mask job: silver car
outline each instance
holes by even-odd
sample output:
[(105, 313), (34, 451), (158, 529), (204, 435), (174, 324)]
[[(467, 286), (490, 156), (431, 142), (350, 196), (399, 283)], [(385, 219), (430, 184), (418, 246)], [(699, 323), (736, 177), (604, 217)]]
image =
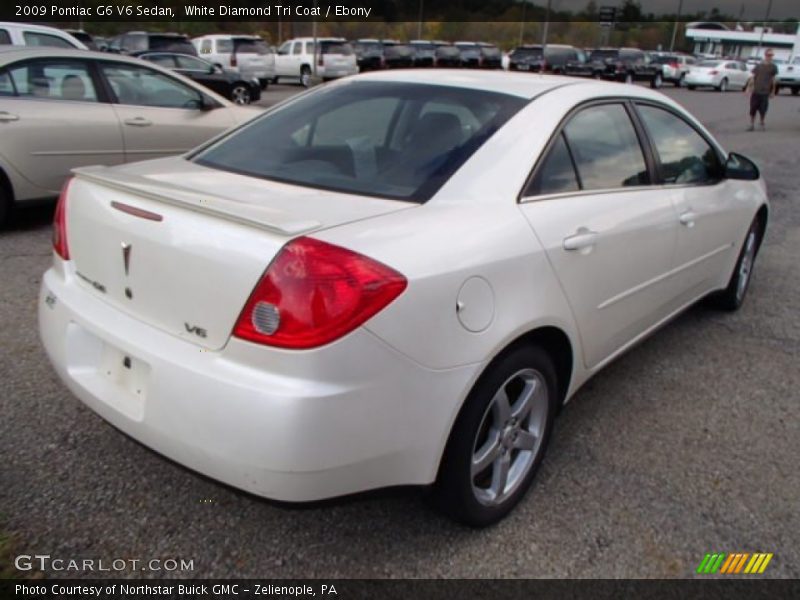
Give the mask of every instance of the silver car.
[(15, 203), (56, 196), (72, 168), (91, 165), (110, 165), (183, 153), (234, 125), (255, 115), (258, 111), (237, 106), (185, 77), (138, 59), (103, 53), (51, 48), (38, 49), (11, 46), (0, 49), (0, 224), (4, 221)]

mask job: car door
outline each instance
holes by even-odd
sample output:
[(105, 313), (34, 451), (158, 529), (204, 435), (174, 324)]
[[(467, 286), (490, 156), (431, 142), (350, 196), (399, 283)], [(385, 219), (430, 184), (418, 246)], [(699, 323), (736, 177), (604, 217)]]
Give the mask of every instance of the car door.
[(3, 88), (11, 93), (0, 95), (0, 153), (23, 177), (42, 190), (42, 196), (56, 194), (72, 168), (96, 164), (111, 165), (121, 163), (124, 157), (122, 136), (116, 115), (99, 87), (90, 60), (55, 57), (20, 61), (6, 67)]
[(233, 125), (235, 121), (232, 111), (225, 107), (208, 110), (203, 108), (203, 97), (200, 90), (161, 72), (143, 65), (112, 61), (101, 61), (99, 69), (114, 97), (113, 108), (121, 122), (125, 148), (125, 160), (129, 162), (183, 153)]
[(621, 101), (588, 105), (570, 115), (539, 161), (523, 195), (521, 208), (544, 248), (569, 302), (580, 332), (584, 365), (594, 368), (669, 314), (671, 294), (669, 276), (676, 239), (677, 219), (669, 196), (650, 184), (652, 163), (642, 146), (627, 105)]
[(653, 145), (659, 181), (662, 187), (669, 190), (679, 221), (673, 269), (675, 283), (683, 301), (687, 301), (713, 288), (719, 281), (722, 270), (731, 263), (731, 254), (745, 232), (740, 230), (740, 224), (749, 220), (741, 215), (751, 209), (746, 203), (737, 203), (735, 190), (729, 181), (722, 178), (723, 167), (720, 153), (696, 128), (680, 115), (666, 107), (655, 104), (639, 102), (635, 108)]

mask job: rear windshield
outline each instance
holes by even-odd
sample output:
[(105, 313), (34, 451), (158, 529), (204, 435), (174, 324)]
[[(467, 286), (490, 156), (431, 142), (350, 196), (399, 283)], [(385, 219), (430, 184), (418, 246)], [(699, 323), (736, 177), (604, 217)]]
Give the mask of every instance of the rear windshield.
[(599, 60), (601, 61), (610, 58), (617, 58), (620, 52), (616, 50), (595, 50), (591, 52), (590, 59), (593, 60)]
[(511, 56), (515, 58), (540, 57), (544, 54), (543, 53), (542, 48), (517, 48), (511, 52)]
[(674, 56), (655, 56), (651, 58), (651, 62), (657, 64), (665, 64), (678, 63), (680, 58)]
[(270, 49), (266, 42), (260, 39), (240, 38), (234, 38), (233, 42), (236, 54), (255, 54), (264, 55), (269, 54)]
[(433, 51), (436, 49), (436, 45), (431, 42), (419, 42), (410, 44), (417, 50), (429, 51)]
[(367, 55), (378, 55), (382, 54), (383, 50), (383, 45), (379, 42), (357, 42), (351, 45), (353, 46), (355, 52)]
[(321, 54), (352, 55), (354, 52), (352, 46), (346, 42), (339, 42), (323, 41), (319, 42)]
[(706, 60), (708, 61), (703, 61), (699, 62), (696, 66), (701, 67), (708, 67), (713, 68), (718, 67), (721, 63), (721, 61), (710, 61)]
[(149, 40), (150, 50), (166, 51), (193, 55), (197, 56), (197, 51), (191, 42), (186, 38), (172, 36), (150, 35)]
[(475, 45), (470, 45), (466, 44), (462, 45), (456, 44), (456, 46), (460, 51), (462, 55), (476, 55), (480, 54), (480, 48)]
[(484, 142), (526, 103), (525, 99), (500, 93), (424, 84), (361, 81), (317, 90), (257, 119), (194, 156), (192, 160), (204, 166), (297, 185), (362, 195), (420, 202), (428, 200)]
[(501, 56), (500, 50), (496, 47), (490, 46), (485, 47), (481, 47), (481, 51), (483, 56), (492, 58)]
[(437, 56), (444, 57), (455, 57), (460, 56), (460, 52), (458, 48), (451, 46), (439, 46), (436, 51)]
[(406, 57), (414, 55), (414, 51), (412, 47), (408, 45), (394, 45), (392, 46), (387, 46), (384, 51), (384, 56), (388, 58), (395, 57)]

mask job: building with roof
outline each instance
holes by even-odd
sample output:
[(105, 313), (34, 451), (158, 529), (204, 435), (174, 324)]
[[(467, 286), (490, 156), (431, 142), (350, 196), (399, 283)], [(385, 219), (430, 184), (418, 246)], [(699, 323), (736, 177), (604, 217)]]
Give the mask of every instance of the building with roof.
[(693, 53), (701, 55), (735, 57), (744, 59), (761, 57), (767, 48), (773, 48), (776, 58), (785, 59), (800, 55), (800, 26), (795, 34), (774, 33), (770, 27), (758, 26), (746, 31), (741, 25), (732, 30), (724, 24), (715, 22), (693, 22), (687, 23), (685, 36), (693, 45)]

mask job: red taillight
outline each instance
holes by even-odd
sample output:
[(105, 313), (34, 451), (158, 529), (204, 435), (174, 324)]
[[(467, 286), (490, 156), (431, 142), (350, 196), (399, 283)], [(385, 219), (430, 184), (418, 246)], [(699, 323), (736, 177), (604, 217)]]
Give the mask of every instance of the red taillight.
[(318, 57), (318, 66), (324, 66), (323, 56), (321, 53)]
[(385, 265), (355, 252), (311, 238), (301, 237), (287, 244), (272, 262), (250, 296), (234, 328), (233, 335), (256, 343), (294, 349), (313, 348), (332, 342), (355, 329), (392, 302), (408, 285), (404, 276)]
[(669, 67), (673, 69), (677, 69), (679, 66), (679, 64), (674, 62), (673, 63), (669, 63)]
[(66, 204), (68, 192), (72, 179), (71, 177), (65, 181), (58, 199), (54, 214), (52, 242), (54, 251), (64, 260), (69, 260), (69, 250), (67, 240), (66, 215)]

